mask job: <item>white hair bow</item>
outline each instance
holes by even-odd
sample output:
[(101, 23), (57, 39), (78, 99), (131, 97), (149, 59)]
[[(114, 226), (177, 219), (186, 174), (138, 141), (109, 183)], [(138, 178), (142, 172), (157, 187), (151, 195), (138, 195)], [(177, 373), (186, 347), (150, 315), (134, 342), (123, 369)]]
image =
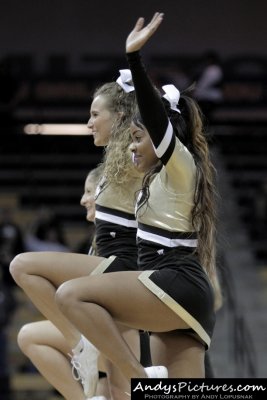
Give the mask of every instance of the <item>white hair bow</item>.
[(180, 92), (173, 84), (170, 84), (162, 86), (162, 88), (166, 94), (162, 96), (166, 99), (167, 99), (170, 104), (170, 108), (175, 111), (179, 113), (181, 113), (181, 111), (177, 107), (180, 97)]
[(119, 78), (116, 81), (123, 89), (126, 93), (128, 93), (135, 90), (135, 89), (132, 83), (132, 75), (130, 70), (128, 69), (122, 69), (124, 70), (119, 70), (120, 74)]

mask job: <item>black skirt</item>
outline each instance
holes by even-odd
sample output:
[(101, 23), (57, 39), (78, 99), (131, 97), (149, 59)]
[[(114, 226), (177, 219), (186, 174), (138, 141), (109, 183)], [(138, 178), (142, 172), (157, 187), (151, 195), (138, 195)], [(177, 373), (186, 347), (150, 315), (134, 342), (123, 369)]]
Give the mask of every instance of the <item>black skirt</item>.
[(156, 247), (150, 248), (150, 254), (146, 253), (146, 263), (139, 259), (139, 268), (143, 270), (138, 278), (148, 289), (177, 314), (180, 318), (184, 320), (195, 333), (197, 338), (205, 344), (206, 348), (210, 347), (211, 338), (214, 328), (215, 323), (214, 300), (214, 293), (207, 275), (198, 260), (197, 256), (192, 249), (183, 247), (169, 248)]

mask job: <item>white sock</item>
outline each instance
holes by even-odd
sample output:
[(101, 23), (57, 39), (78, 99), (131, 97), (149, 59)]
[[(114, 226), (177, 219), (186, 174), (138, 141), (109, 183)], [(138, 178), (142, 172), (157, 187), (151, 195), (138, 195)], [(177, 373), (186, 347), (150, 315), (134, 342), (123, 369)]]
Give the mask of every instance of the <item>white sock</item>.
[(94, 352), (98, 357), (99, 351), (85, 336), (81, 335), (81, 339), (72, 351), (74, 355), (79, 355), (83, 350), (85, 346), (85, 342), (87, 343), (86, 345), (91, 347), (91, 353)]
[(82, 335), (79, 341), (76, 346), (72, 349), (73, 354), (77, 355), (77, 354), (81, 353), (84, 347), (83, 341), (83, 337)]

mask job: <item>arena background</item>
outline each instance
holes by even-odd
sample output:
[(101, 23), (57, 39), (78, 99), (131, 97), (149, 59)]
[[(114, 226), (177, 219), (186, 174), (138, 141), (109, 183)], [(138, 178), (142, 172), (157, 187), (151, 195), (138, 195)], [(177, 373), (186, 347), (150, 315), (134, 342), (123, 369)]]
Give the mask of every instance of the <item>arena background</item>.
[[(219, 56), (224, 75), (222, 86), (223, 100), (215, 104), (204, 104), (207, 115), (212, 155), (218, 171), (219, 209), (218, 265), (225, 298), (224, 305), (218, 313), (218, 320), (210, 353), (216, 377), (267, 378), (267, 320), (266, 316), (267, 296), (267, 78), (267, 4), (265, 0), (135, 0), (131, 1), (41, 0), (2, 0), (0, 4), (0, 61), (5, 67), (0, 83), (0, 229), (6, 221), (20, 228), (23, 239), (27, 236), (42, 213), (52, 213), (63, 234), (66, 246), (73, 251), (84, 251), (90, 239), (91, 226), (85, 222), (85, 215), (79, 203), (86, 173), (100, 161), (101, 153), (86, 135), (74, 135), (77, 126), (84, 128), (87, 121), (91, 95), (94, 88), (103, 82), (115, 78), (120, 67), (127, 67), (124, 55), (125, 38), (139, 16), (143, 16), (148, 20), (156, 10), (165, 13), (164, 24), (143, 52), (146, 64), (157, 84), (166, 78), (182, 82), (186, 73), (186, 83), (195, 82), (204, 55), (212, 49)], [(61, 398), (39, 375), (19, 350), (16, 341), (17, 331), (23, 323), (39, 319), (40, 315), (8, 277), (7, 259), (18, 251), (16, 246), (8, 255), (0, 230), (1, 276), (17, 303), (9, 321), (1, 327), (0, 400), (55, 399)], [(58, 134), (57, 127), (50, 124), (60, 124), (64, 134)], [(47, 129), (57, 135), (45, 135)], [(10, 105), (7, 116), (4, 107)]]
[(2, 0), (1, 5), (1, 15), (0, 34), (2, 39), (0, 45), (0, 51), (3, 55), (15, 52), (28, 52), (33, 53), (40, 63), (44, 62), (46, 57), (52, 53), (67, 53), (74, 59), (84, 53), (95, 54), (102, 54), (104, 50), (110, 53), (121, 54), (124, 48), (124, 40), (126, 35), (138, 16), (143, 16), (148, 19), (157, 10), (165, 13), (165, 21), (159, 33), (147, 48), (146, 53), (169, 54), (185, 53), (192, 54), (200, 54), (214, 47), (223, 56), (242, 54), (267, 55), (266, 42), (267, 33), (266, 18), (266, 2), (262, 0), (249, 1), (232, 0), (164, 0), (131, 1), (115, 0), (111, 1), (71, 0)]

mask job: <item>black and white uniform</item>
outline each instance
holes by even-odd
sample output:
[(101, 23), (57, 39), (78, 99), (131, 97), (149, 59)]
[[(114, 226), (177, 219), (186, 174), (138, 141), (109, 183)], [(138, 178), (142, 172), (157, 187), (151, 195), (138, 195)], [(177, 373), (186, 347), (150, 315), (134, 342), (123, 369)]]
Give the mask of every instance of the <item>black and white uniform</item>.
[(137, 233), (139, 269), (143, 271), (139, 277), (140, 281), (163, 302), (182, 318), (189, 326), (199, 340), (208, 348), (210, 343), (215, 321), (214, 306), (214, 294), (208, 278), (200, 263), (194, 251), (197, 245), (197, 235), (192, 226), (191, 219), (194, 191), (196, 183), (196, 168), (194, 160), (191, 154), (175, 135), (171, 124), (166, 114), (163, 103), (150, 81), (147, 75), (138, 52), (127, 54), (129, 66), (132, 73), (139, 109), (144, 124), (150, 135), (156, 154), (163, 164), (161, 171), (154, 175), (150, 183), (148, 204), (143, 204), (138, 210), (138, 205), (142, 204), (142, 192), (137, 201), (137, 215), (138, 229)]
[[(134, 210), (136, 201), (136, 197), (142, 185), (142, 176), (133, 170), (132, 176), (126, 185), (106, 184), (103, 177), (96, 190), (95, 201), (96, 212), (95, 215), (96, 233), (95, 238), (95, 243), (98, 255), (106, 258), (95, 268), (91, 275), (104, 273), (124, 271), (131, 271), (139, 269), (137, 261), (138, 253), (136, 237), (137, 231), (137, 224)], [(140, 341), (140, 362), (145, 368), (152, 365), (149, 342), (149, 332), (139, 331)]]
[(134, 172), (126, 185), (106, 184), (104, 177), (101, 181), (96, 190), (95, 201), (96, 212), (95, 216), (96, 234), (96, 246), (98, 255), (106, 258), (91, 274), (98, 274), (106, 272), (113, 272), (137, 269), (137, 243), (136, 239), (137, 225), (134, 209), (137, 194), (141, 187), (142, 183), (142, 176)]

